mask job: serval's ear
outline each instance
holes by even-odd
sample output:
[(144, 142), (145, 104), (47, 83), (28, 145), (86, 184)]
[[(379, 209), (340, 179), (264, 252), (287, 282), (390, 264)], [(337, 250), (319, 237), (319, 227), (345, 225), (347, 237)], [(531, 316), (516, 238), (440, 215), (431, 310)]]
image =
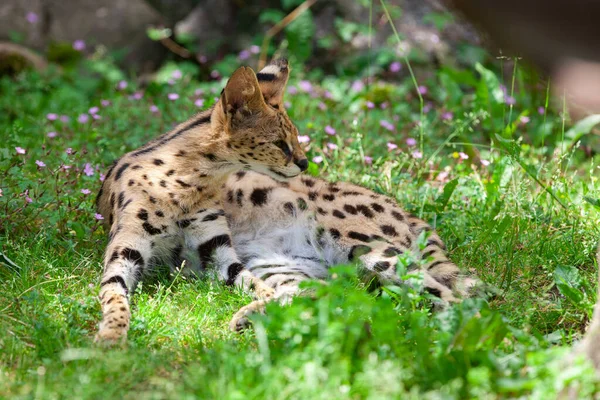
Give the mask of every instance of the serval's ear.
[(267, 103), (277, 109), (283, 109), (283, 97), (289, 76), (289, 70), (288, 61), (285, 59), (276, 59), (262, 69), (257, 75), (258, 81), (264, 98)]
[(231, 120), (238, 120), (251, 115), (259, 113), (267, 108), (262, 95), (257, 78), (253, 70), (249, 67), (240, 67), (232, 75), (226, 85), (221, 95), (221, 105), (226, 116)]

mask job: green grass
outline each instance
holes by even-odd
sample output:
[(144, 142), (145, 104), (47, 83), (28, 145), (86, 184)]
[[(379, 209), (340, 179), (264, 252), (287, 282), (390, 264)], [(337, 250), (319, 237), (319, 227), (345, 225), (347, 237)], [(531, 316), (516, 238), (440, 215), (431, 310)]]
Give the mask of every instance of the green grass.
[[(445, 67), (416, 78), (427, 90), (422, 111), (410, 77), (375, 84), (359, 91), (351, 90), (353, 77), (325, 77), (295, 68), (291, 86), (302, 88), (300, 78), (311, 79), (314, 93), (288, 94), (289, 112), (302, 134), (310, 137), (306, 154), (324, 159), (310, 170), (329, 179), (351, 181), (394, 197), (407, 209), (434, 224), (448, 245), (451, 259), (498, 290), (492, 300), (474, 299), (432, 316), (427, 298), (410, 288), (388, 287), (381, 293), (367, 293), (350, 268), (340, 268), (328, 286), (318, 286), (316, 299), (301, 298), (288, 307), (270, 306), (266, 317), (257, 318), (254, 330), (236, 336), (226, 326), (233, 313), (251, 298), (214, 282), (163, 276), (140, 287), (133, 298), (133, 318), (126, 349), (97, 348), (92, 341), (101, 312), (97, 298), (105, 233), (94, 216), (93, 198), (100, 185), (100, 175), (113, 160), (196, 112), (195, 100), (202, 97), (210, 107), (224, 82), (200, 83), (189, 73), (173, 85), (153, 83), (141, 90), (132, 81), (121, 91), (100, 59), (61, 72), (54, 68), (44, 74), (28, 73), (0, 80), (0, 129), (4, 141), (0, 145), (0, 251), (17, 266), (0, 263), (0, 398), (242, 398), (374, 398), (550, 398), (573, 379), (589, 394), (598, 388), (592, 370), (583, 363), (567, 369), (559, 362), (573, 342), (581, 338), (595, 302), (596, 272), (593, 249), (598, 238), (600, 188), (597, 179), (599, 158), (587, 157), (578, 145), (595, 146), (588, 126), (571, 132), (560, 103), (546, 109), (546, 85), (520, 66), (502, 93), (499, 63), (462, 69)], [(79, 123), (77, 117), (97, 105), (101, 119)], [(48, 113), (70, 116), (68, 122), (48, 120)], [(144, 92), (141, 100), (130, 97), (137, 89)], [(324, 132), (328, 124), (337, 131), (332, 137)], [(180, 99), (168, 101), (167, 93), (179, 93)], [(386, 129), (382, 120), (393, 124), (393, 131)], [(515, 99), (513, 107), (506, 102), (507, 95)], [(152, 114), (149, 106), (156, 105), (160, 111)], [(390, 151), (388, 141), (399, 147)]]

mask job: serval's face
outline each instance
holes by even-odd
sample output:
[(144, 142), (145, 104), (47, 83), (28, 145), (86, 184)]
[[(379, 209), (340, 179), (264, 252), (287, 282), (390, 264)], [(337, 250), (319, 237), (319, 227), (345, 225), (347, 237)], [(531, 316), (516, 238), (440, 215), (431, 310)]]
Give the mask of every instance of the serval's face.
[(270, 176), (278, 180), (285, 180), (298, 175), (308, 167), (308, 161), (298, 141), (298, 130), (285, 112), (283, 104), (283, 96), (289, 73), (287, 60), (277, 60), (267, 66), (256, 75), (249, 67), (241, 67), (233, 74), (223, 92), (220, 101), (220, 106), (214, 110), (218, 114), (221, 128), (228, 137), (227, 146), (230, 152), (230, 157), (250, 169)]

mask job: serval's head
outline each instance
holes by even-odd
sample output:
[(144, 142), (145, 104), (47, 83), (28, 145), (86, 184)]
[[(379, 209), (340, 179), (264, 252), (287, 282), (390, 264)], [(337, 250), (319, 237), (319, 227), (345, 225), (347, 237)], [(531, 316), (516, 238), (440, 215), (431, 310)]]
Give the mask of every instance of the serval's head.
[(215, 108), (211, 119), (213, 129), (222, 133), (227, 141), (228, 158), (239, 162), (249, 169), (266, 174), (278, 180), (285, 180), (298, 175), (308, 167), (308, 161), (298, 142), (298, 130), (287, 115), (283, 103), (283, 97), (289, 74), (288, 62), (284, 58), (272, 62), (256, 74), (250, 67), (241, 67), (234, 72), (223, 91), (219, 102)]

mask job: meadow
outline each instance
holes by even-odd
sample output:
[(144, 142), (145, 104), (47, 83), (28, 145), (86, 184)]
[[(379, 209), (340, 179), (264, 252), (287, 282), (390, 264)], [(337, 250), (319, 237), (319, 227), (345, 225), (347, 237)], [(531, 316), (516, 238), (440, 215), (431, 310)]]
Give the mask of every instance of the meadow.
[(232, 59), (225, 71), (200, 80), (194, 65), (169, 63), (149, 83), (141, 84), (103, 59), (83, 59), (69, 67), (0, 78), (0, 386), (0, 397), (14, 399), (174, 398), (273, 399), (445, 399), (552, 398), (567, 384), (579, 385), (583, 396), (590, 396), (600, 388), (591, 367), (582, 360), (567, 368), (561, 360), (584, 332), (596, 300), (597, 268), (593, 253), (599, 237), (600, 195), (596, 115), (578, 122), (570, 121), (563, 99), (549, 97), (551, 84), (518, 60), (489, 58), (467, 65), (410, 71), (405, 59), (385, 61), (363, 76), (352, 74), (327, 75), (295, 65), (286, 96), (286, 109), (298, 128), (311, 163), (308, 173), (332, 180), (350, 181), (395, 198), (404, 208), (433, 224), (447, 244), (452, 261), (487, 284), (489, 295), (472, 298), (441, 313), (432, 313), (429, 296), (409, 287), (387, 287), (369, 292), (360, 282), (353, 266), (335, 267), (329, 285), (316, 285), (316, 298), (300, 298), (289, 306), (270, 305), (266, 316), (254, 317), (254, 328), (239, 335), (229, 331), (227, 323), (235, 311), (250, 301), (250, 296), (210, 280), (163, 276), (140, 286), (133, 297), (133, 316), (127, 347), (105, 348), (92, 343), (100, 317), (98, 296), (103, 252), (107, 239), (93, 200), (112, 161), (214, 103), (229, 73), (239, 65), (257, 61)]

